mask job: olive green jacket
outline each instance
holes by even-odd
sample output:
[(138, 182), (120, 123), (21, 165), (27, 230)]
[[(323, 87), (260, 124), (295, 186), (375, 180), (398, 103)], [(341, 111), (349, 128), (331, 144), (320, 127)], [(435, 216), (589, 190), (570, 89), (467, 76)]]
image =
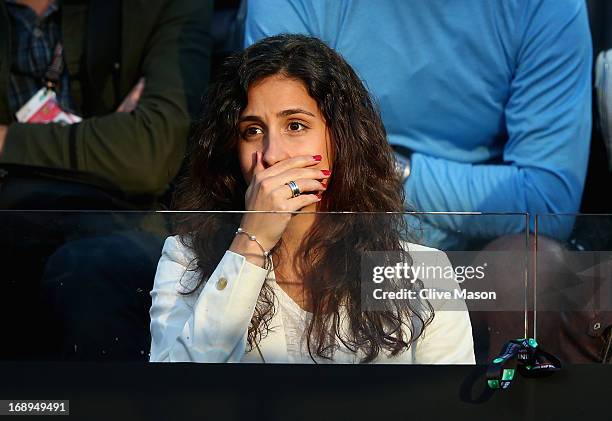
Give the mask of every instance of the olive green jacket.
[[(4, 0), (0, 2), (0, 124), (9, 125), (4, 150), (0, 157), (0, 163), (13, 163), (75, 170), (101, 177), (129, 195), (161, 195), (178, 172), (184, 157), (188, 133), (193, 114), (197, 111), (208, 81), (212, 43), (209, 30), (212, 13), (212, 0), (123, 0), (122, 5), (122, 29), (121, 65), (118, 85), (121, 98), (126, 96), (141, 77), (145, 78), (145, 88), (137, 108), (131, 113), (113, 112), (117, 102), (111, 79), (103, 90), (102, 100), (106, 105), (106, 113), (94, 116), (81, 115), (85, 118), (77, 127), (70, 141), (70, 126), (58, 124), (30, 124), (16, 123), (9, 109), (8, 90), (10, 63), (10, 22)], [(63, 0), (61, 4), (62, 30), (66, 65), (71, 77), (71, 92), (77, 107), (77, 115), (82, 111), (83, 101), (79, 78), (83, 61), (82, 56), (86, 41), (87, 1)]]

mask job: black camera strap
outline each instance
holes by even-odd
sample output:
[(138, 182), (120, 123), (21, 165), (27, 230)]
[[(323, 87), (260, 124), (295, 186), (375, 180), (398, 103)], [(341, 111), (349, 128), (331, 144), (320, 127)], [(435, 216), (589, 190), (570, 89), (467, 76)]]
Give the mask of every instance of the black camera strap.
[(487, 370), (487, 380), (488, 386), (492, 389), (508, 389), (511, 385), (517, 370), (522, 376), (530, 378), (549, 375), (563, 368), (561, 362), (557, 357), (540, 348), (536, 340), (532, 338), (524, 338), (522, 339), (512, 340), (505, 344), (499, 356), (492, 361)]
[(59, 84), (64, 69), (63, 50), (63, 46), (61, 42), (57, 42), (56, 46), (55, 46), (52, 60), (44, 76), (44, 81), (47, 89), (55, 89)]

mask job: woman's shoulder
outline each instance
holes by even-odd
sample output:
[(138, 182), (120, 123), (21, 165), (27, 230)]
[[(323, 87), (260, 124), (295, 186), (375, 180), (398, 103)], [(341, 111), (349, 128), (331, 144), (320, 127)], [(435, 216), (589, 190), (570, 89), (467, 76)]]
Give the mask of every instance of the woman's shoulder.
[(184, 292), (190, 290), (191, 285), (196, 285), (199, 277), (199, 272), (197, 268), (197, 261), (194, 253), (189, 245), (189, 238), (176, 235), (169, 237), (165, 240), (160, 259), (158, 263), (155, 279), (154, 291), (165, 290), (170, 291), (174, 294), (178, 291)]
[(195, 255), (191, 245), (191, 237), (182, 235), (173, 235), (175, 236), (170, 236), (165, 240), (162, 251), (162, 260), (165, 259), (176, 262), (184, 266), (188, 266), (194, 261)]
[(426, 287), (435, 287), (441, 289), (456, 289), (458, 286), (455, 280), (454, 272), (452, 264), (446, 252), (439, 249), (410, 242), (403, 242), (402, 246), (409, 254), (412, 261), (412, 266), (420, 268), (418, 273), (426, 275), (420, 278)]
[(420, 251), (433, 252), (444, 253), (444, 252), (438, 249), (419, 244), (406, 241), (402, 241), (402, 247), (406, 250), (410, 252), (411, 251)]
[(423, 261), (431, 263), (450, 263), (450, 262), (446, 253), (440, 249), (406, 241), (402, 241), (401, 244), (402, 248), (406, 251), (408, 251), (412, 258), (416, 261)]

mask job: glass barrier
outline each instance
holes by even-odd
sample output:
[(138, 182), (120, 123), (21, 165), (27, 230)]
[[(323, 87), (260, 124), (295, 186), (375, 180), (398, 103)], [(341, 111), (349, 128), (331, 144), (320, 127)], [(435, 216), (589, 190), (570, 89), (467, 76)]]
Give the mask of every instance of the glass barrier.
[[(563, 361), (569, 363), (610, 363), (612, 359), (612, 215), (554, 215), (538, 215), (536, 221), (536, 240), (534, 294), (534, 335), (543, 348), (556, 355)], [(543, 235), (539, 229), (542, 224), (551, 226), (560, 224), (574, 226), (571, 235), (563, 241)]]
[[(463, 363), (487, 363), (508, 339), (527, 337), (527, 291), (533, 290), (527, 279), (528, 240), (526, 214), (374, 213), (161, 212), (120, 212), (0, 211), (0, 241), (2, 264), (1, 298), (5, 338), (0, 357), (4, 360), (256, 362), (309, 363)], [(452, 247), (436, 241), (438, 221), (455, 240)], [(504, 227), (511, 230), (505, 236), (493, 234)], [(270, 259), (263, 255), (270, 248)]]

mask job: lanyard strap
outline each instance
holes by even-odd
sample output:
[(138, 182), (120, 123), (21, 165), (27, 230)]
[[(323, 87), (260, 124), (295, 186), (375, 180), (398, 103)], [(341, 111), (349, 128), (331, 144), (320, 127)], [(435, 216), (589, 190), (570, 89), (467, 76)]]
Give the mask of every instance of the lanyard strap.
[(59, 41), (55, 47), (52, 60), (45, 74), (44, 79), (46, 85), (48, 89), (55, 89), (59, 82), (64, 69), (63, 52), (63, 45)]
[(547, 375), (560, 370), (562, 365), (558, 358), (539, 347), (537, 341), (532, 338), (526, 338), (509, 341), (504, 346), (499, 356), (492, 361), (487, 370), (487, 380), (488, 386), (492, 389), (506, 389), (510, 387), (517, 371), (524, 377), (539, 377)]

